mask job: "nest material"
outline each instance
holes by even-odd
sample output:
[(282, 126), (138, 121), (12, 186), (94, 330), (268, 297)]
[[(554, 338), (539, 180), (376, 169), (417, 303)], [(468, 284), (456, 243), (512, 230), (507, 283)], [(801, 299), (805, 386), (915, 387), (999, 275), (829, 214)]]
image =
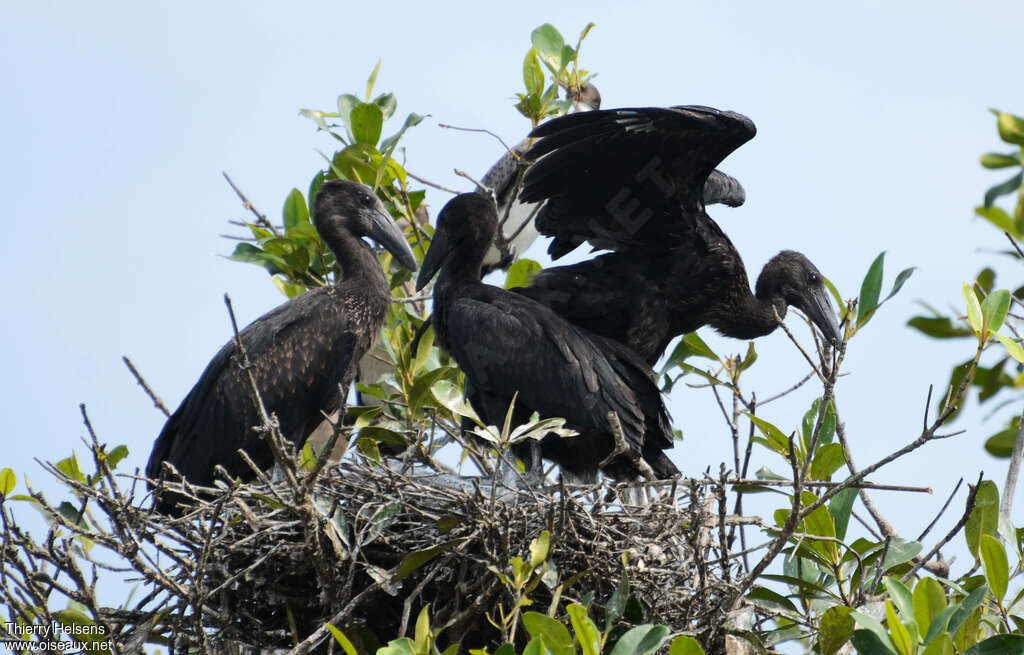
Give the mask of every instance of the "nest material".
[[(513, 595), (494, 570), (509, 574), (512, 557), (530, 558), (530, 543), (546, 530), (552, 535), (546, 577), (529, 594), (535, 609), (546, 611), (556, 589), (563, 599), (578, 599), (592, 592), (596, 607), (602, 607), (626, 576), (633, 595), (643, 603), (642, 622), (666, 624), (677, 630), (701, 633), (723, 622), (736, 570), (723, 550), (724, 532), (717, 529), (720, 497), (714, 482), (684, 481), (627, 487), (554, 487), (540, 491), (497, 492), (485, 481), (434, 474), (406, 474), (386, 467), (345, 463), (320, 475), (310, 497), (298, 503), (260, 485), (239, 488), (203, 505), (180, 523), (179, 561), (202, 563), (199, 567), (174, 567), (170, 572), (189, 593), (188, 609), (194, 616), (197, 598), (203, 598), (202, 624), (231, 642), (287, 648), (331, 622), (372, 650), (376, 638), (384, 641), (407, 634), (422, 606), (430, 603), (432, 623), (442, 644), (460, 643), (465, 647), (496, 647), (507, 637), (489, 621), (516, 604)], [(186, 641), (200, 621), (181, 621), (177, 635)], [(645, 496), (643, 502), (629, 503), (622, 498)]]

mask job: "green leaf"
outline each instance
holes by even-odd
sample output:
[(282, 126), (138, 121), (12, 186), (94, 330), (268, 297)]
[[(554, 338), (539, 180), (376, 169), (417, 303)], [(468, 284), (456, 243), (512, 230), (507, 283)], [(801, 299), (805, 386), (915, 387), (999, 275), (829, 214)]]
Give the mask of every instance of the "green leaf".
[(1008, 232), (1016, 238), (1020, 238), (1020, 234), (1013, 219), (1002, 209), (994, 205), (992, 206), (980, 206), (974, 208), (975, 214), (983, 218), (988, 221), (1000, 230)]
[(542, 93), (544, 84), (544, 75), (539, 63), (537, 53), (537, 47), (531, 47), (524, 58), (523, 65), (523, 78), (526, 91), (528, 95), (534, 96), (538, 96)]
[(766, 587), (756, 586), (747, 594), (747, 599), (753, 603), (760, 606), (775, 610), (781, 609), (795, 614), (799, 614), (797, 607), (785, 596), (777, 592)]
[(985, 578), (992, 593), (1000, 604), (1006, 594), (1009, 575), (1008, 561), (1006, 551), (998, 539), (988, 534), (981, 534), (979, 549), (983, 565)]
[(324, 623), (325, 627), (331, 632), (335, 640), (347, 655), (359, 655), (351, 642), (343, 632), (330, 623)]
[(372, 94), (381, 65), (382, 60), (379, 58), (367, 81), (365, 96), (366, 101), (368, 102)]
[(738, 371), (741, 372), (751, 367), (756, 361), (758, 357), (753, 340), (748, 343), (748, 348), (745, 356), (738, 366)]
[(887, 632), (880, 622), (869, 615), (854, 610), (850, 612), (858, 624), (867, 629), (855, 631), (851, 640), (859, 653), (895, 655), (896, 651)]
[(56, 463), (56, 468), (67, 477), (80, 482), (85, 483), (86, 479), (80, 468), (76, 454), (70, 456)]
[(16, 486), (16, 475), (12, 469), (8, 468), (3, 468), (0, 472), (0, 500), (6, 500)]
[(66, 609), (55, 612), (54, 615), (69, 633), (73, 631), (75, 641), (86, 642), (86, 646), (81, 652), (94, 653), (111, 653), (109, 638), (98, 629), (100, 625), (80, 611), (72, 609)]
[(883, 571), (889, 571), (895, 567), (910, 561), (921, 552), (923, 547), (921, 543), (916, 541), (909, 541), (897, 538), (893, 538), (890, 542), (882, 567)]
[(548, 555), (550, 544), (550, 532), (544, 529), (539, 536), (530, 542), (530, 562), (531, 568), (535, 568), (544, 563)]
[(985, 153), (980, 158), (980, 162), (983, 167), (991, 169), (996, 169), (1022, 165), (1021, 161), (1016, 154), (1009, 154), (1007, 155), (995, 153)]
[(375, 145), (380, 137), (383, 123), (383, 113), (379, 106), (369, 103), (362, 103), (351, 110), (352, 135), (356, 142), (371, 145)]
[(535, 637), (529, 641), (524, 649), (522, 655), (547, 655), (550, 651), (544, 647), (543, 643), (539, 637)]
[(985, 450), (995, 457), (1002, 458), (1010, 457), (1019, 431), (1020, 416), (1013, 418), (1007, 426), (987, 439), (985, 443)]
[(1003, 141), (1017, 145), (1024, 145), (1024, 119), (1009, 113), (995, 110), (992, 110), (997, 117), (997, 129), (1000, 137)]
[(930, 643), (922, 655), (955, 655), (955, 651), (952, 639), (948, 634), (942, 634)]
[(979, 607), (985, 598), (988, 592), (987, 586), (981, 585), (972, 591), (962, 603), (954, 611), (950, 617), (947, 626), (947, 630), (948, 634), (955, 636), (971, 614)]
[(586, 607), (577, 603), (572, 603), (567, 608), (573, 628), (580, 645), (583, 655), (601, 655), (600, 633), (595, 625), (588, 615)]
[(106, 454), (105, 460), (107, 465), (111, 470), (115, 469), (120, 462), (129, 455), (129, 450), (126, 445), (121, 444), (114, 448), (113, 450)]
[(997, 334), (993, 335), (1004, 347), (1010, 356), (1014, 358), (1017, 362), (1024, 363), (1024, 348), (1021, 344), (1002, 334)]
[(692, 332), (685, 335), (682, 341), (690, 350), (693, 355), (719, 361), (721, 360), (717, 355), (696, 332)]
[(286, 234), (290, 236), (290, 232), (300, 224), (308, 224), (310, 220), (306, 201), (299, 189), (293, 188), (287, 197), (283, 209), (283, 217)]
[(337, 103), (339, 118), (343, 123), (350, 138), (354, 139), (352, 130), (351, 113), (354, 108), (363, 103), (355, 96), (351, 94), (342, 94), (337, 98)]
[(1004, 289), (1001, 289), (990, 292), (981, 305), (984, 325), (993, 333), (997, 332), (1003, 324), (1008, 313), (1011, 301), (1010, 292)]
[[(382, 140), (380, 144), (380, 148), (385, 157), (390, 158), (400, 139), (408, 129), (421, 123), (426, 117), (415, 113), (410, 113), (406, 118), (401, 129), (395, 134)], [(412, 201), (415, 193), (409, 193), (410, 201)]]
[(830, 479), (833, 473), (841, 467), (845, 462), (845, 458), (841, 444), (835, 443), (831, 443), (820, 447), (813, 458), (810, 470), (810, 474), (813, 479), (826, 481)]
[(417, 653), (427, 654), (431, 651), (430, 646), (431, 636), (429, 610), (430, 605), (428, 602), (421, 610), (418, 615), (414, 631), (414, 641)]
[(914, 644), (911, 641), (909, 632), (897, 615), (892, 601), (887, 598), (885, 602), (887, 623), (891, 640), (900, 655), (913, 655)]
[(641, 625), (631, 629), (621, 636), (612, 650), (610, 655), (649, 655), (657, 650), (668, 636), (670, 632), (668, 626), (658, 625)]
[(395, 569), (391, 577), (392, 584), (396, 584), (409, 575), (440, 554), (452, 549), (465, 541), (465, 538), (454, 539), (425, 549), (412, 552), (405, 556)]
[(393, 115), (397, 107), (397, 99), (393, 94), (389, 93), (378, 95), (372, 102), (381, 108), (383, 120), (386, 121)]
[(878, 303), (883, 275), (885, 253), (883, 250), (872, 263), (862, 282), (859, 297), (856, 326), (859, 328), (869, 320)]
[(858, 496), (858, 489), (854, 488), (847, 488), (833, 496), (828, 506), (829, 511), (832, 516), (835, 523), (835, 529), (837, 538), (841, 540), (845, 539), (846, 533), (852, 513), (853, 506)]
[(975, 497), (975, 505), (965, 527), (964, 533), (969, 551), (975, 558), (979, 558), (979, 550), (982, 534), (996, 536), (998, 527), (999, 499), (996, 484), (990, 480), (983, 480), (978, 487)]
[(822, 613), (818, 626), (817, 651), (821, 655), (834, 655), (852, 636), (856, 623), (851, 613), (851, 609), (847, 607), (838, 605), (830, 607)]
[(540, 58), (552, 73), (559, 73), (562, 68), (561, 62), (564, 43), (564, 39), (558, 30), (550, 24), (545, 23), (531, 32), (531, 42)]
[(975, 334), (981, 338), (983, 335), (982, 311), (978, 298), (971, 285), (965, 282), (962, 284), (962, 294), (966, 302), (967, 310), (968, 320)]
[(940, 634), (944, 636), (949, 637), (945, 632), (947, 626), (952, 615), (957, 612), (959, 608), (959, 604), (955, 604), (945, 608), (935, 615), (930, 624), (924, 639), (924, 643), (930, 643), (937, 638)]
[(522, 614), (523, 626), (532, 637), (540, 639), (544, 646), (555, 655), (574, 655), (575, 651), (572, 638), (568, 630), (564, 624), (552, 618), (537, 612), (529, 611)]
[(769, 422), (754, 415), (748, 413), (747, 416), (759, 429), (765, 437), (764, 445), (786, 457), (789, 455), (789, 438), (778, 428)]
[(505, 289), (509, 289), (528, 286), (537, 272), (543, 269), (541, 264), (531, 259), (521, 258), (516, 261), (509, 267), (504, 286)]
[[(1003, 634), (990, 637), (976, 644), (964, 652), (964, 655), (1024, 655), (1024, 635), (1016, 634)], [(949, 653), (953, 654), (952, 645), (951, 643)], [(931, 655), (927, 653), (924, 655)]]
[(1024, 180), (1024, 171), (1018, 173), (1009, 179), (988, 189), (984, 195), (984, 207), (991, 207), (998, 197), (1016, 192)]
[(913, 615), (920, 628), (926, 632), (930, 632), (933, 620), (948, 606), (943, 588), (935, 579), (926, 577), (921, 579), (916, 585), (912, 595)]
[(916, 329), (928, 336), (935, 338), (956, 338), (974, 335), (972, 330), (964, 328), (947, 317), (933, 317), (915, 316), (908, 321), (907, 325)]
[(697, 640), (691, 637), (683, 635), (677, 637), (672, 641), (668, 655), (706, 655), (706, 653)]
[(884, 584), (889, 595), (902, 617), (909, 618), (914, 617), (914, 609), (911, 591), (896, 578), (888, 576), (884, 578)]

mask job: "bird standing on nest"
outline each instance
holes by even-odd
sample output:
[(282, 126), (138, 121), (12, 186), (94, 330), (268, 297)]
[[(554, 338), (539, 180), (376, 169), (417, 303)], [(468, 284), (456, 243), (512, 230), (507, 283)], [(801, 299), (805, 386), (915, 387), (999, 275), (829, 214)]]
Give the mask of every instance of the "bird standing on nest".
[[(523, 424), (534, 411), (542, 417), (561, 417), (582, 434), (570, 438), (546, 437), (540, 452), (579, 479), (594, 479), (599, 468), (617, 480), (632, 480), (644, 474), (665, 479), (679, 473), (663, 452), (672, 446), (672, 434), (668, 416), (649, 367), (640, 358), (619, 343), (597, 337), (557, 316), (552, 310), (526, 297), (480, 282), (482, 263), (499, 224), (494, 202), (480, 194), (470, 193), (454, 197), (439, 213), (436, 230), (416, 284), (421, 290), (435, 275), (433, 321), (439, 346), (451, 355), (466, 374), (466, 396), (486, 424), (502, 425), (513, 397), (517, 397), (513, 424)], [(514, 445), (514, 451), (534, 477), (541, 474), (535, 443)]]
[[(401, 231), (371, 189), (349, 180), (326, 181), (316, 196), (313, 214), (316, 229), (335, 256), (343, 274), (337, 284), (308, 291), (267, 313), (242, 330), (239, 336), (266, 411), (276, 416), (282, 435), (300, 448), (326, 414), (338, 409), (355, 374), (356, 363), (375, 341), (383, 323), (391, 297), (388, 281), (374, 252), (361, 237), (369, 237), (388, 249), (403, 266), (415, 271), (417, 263)], [(222, 466), (230, 476), (250, 480), (254, 474), (237, 451), (244, 449), (256, 465), (265, 469), (273, 465), (273, 455), (266, 438), (259, 433), (262, 421), (234, 339), (218, 352), (157, 437), (145, 473), (154, 481), (164, 474), (162, 464), (169, 463), (191, 483), (207, 486), (213, 482), (215, 466)], [(158, 510), (173, 513), (180, 499), (175, 493), (158, 499)]]
[(538, 126), (530, 135), (540, 139), (524, 157), (534, 162), (525, 175), (520, 201), (545, 204), (535, 220), (540, 233), (554, 237), (548, 251), (556, 259), (587, 242), (596, 248), (614, 251), (574, 265), (545, 269), (520, 293), (550, 307), (572, 323), (625, 344), (653, 365), (673, 338), (709, 324), (725, 336), (748, 339), (772, 333), (790, 305), (805, 313), (833, 346), (843, 339), (820, 272), (804, 255), (785, 249), (765, 264), (752, 294), (742, 259), (730, 240), (704, 209), (712, 200), (739, 205), (745, 196), (739, 182), (713, 169), (730, 153), (755, 135), (754, 123), (741, 114), (697, 106), (678, 107), (603, 110), (560, 117)]

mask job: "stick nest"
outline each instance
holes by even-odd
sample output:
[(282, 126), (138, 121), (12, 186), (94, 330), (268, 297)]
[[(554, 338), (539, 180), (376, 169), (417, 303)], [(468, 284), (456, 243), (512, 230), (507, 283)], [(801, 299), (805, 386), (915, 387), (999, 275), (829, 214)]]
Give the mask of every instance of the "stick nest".
[[(643, 604), (636, 622), (668, 624), (675, 629), (700, 633), (724, 620), (723, 600), (734, 597), (736, 568), (722, 552), (724, 533), (718, 535), (719, 491), (714, 481), (683, 481), (636, 486), (552, 487), (537, 491), (493, 492), (488, 481), (426, 472), (404, 473), (385, 467), (347, 462), (320, 474), (310, 495), (290, 499), (284, 490), (255, 485), (232, 490), (174, 521), (178, 563), (167, 570), (189, 597), (179, 597), (178, 639), (202, 629), (215, 628), (224, 639), (248, 644), (292, 646), (330, 622), (367, 645), (407, 634), (421, 607), (430, 603), (432, 623), (444, 642), (471, 647), (498, 646), (506, 637), (491, 621), (500, 622), (499, 606), (508, 612), (515, 604), (514, 592), (497, 573), (512, 577), (511, 558), (530, 560), (531, 543), (547, 530), (550, 534), (550, 551), (545, 564), (534, 571), (544, 580), (529, 593), (535, 610), (546, 611), (556, 593), (563, 599), (580, 599), (590, 592), (598, 608), (605, 606), (626, 575), (631, 593)], [(623, 499), (643, 497), (642, 502), (630, 503)]]

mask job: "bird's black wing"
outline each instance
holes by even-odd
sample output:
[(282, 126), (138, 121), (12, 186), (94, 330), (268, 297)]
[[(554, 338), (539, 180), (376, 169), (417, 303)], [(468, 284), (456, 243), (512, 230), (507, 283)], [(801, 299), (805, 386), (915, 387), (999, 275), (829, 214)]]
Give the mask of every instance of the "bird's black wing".
[[(482, 394), (511, 399), (518, 391), (518, 403), (546, 417), (564, 417), (571, 425), (610, 431), (609, 412), (617, 412), (627, 442), (639, 451), (643, 445), (648, 419), (635, 391), (629, 387), (638, 381), (635, 375), (625, 376), (617, 367), (627, 366), (605, 351), (587, 334), (532, 300), (489, 287), (482, 287), (471, 297), (459, 298), (449, 310), (447, 336), (452, 356), (464, 370), (473, 386)], [(638, 361), (634, 364), (643, 369), (643, 363)]]
[(731, 152), (754, 136), (756, 130), (751, 120), (741, 114), (696, 106), (681, 107), (616, 109), (579, 113), (557, 118), (537, 127), (530, 136), (541, 138), (526, 155), (535, 162), (527, 172), (520, 198), (526, 202), (548, 201), (537, 221), (539, 232), (556, 238), (548, 251), (557, 258), (587, 240), (595, 247), (616, 250), (640, 246), (666, 249), (688, 238), (694, 220), (703, 213), (704, 186), (711, 172)]
[(528, 297), (550, 308), (571, 323), (594, 333), (628, 345), (651, 364), (659, 357), (667, 338), (670, 309), (667, 305), (664, 294), (658, 292), (658, 285), (669, 273), (664, 257), (636, 257), (626, 253), (608, 253), (573, 265), (552, 267), (540, 271), (527, 287), (516, 288), (511, 291)]
[[(338, 386), (346, 374), (359, 340), (345, 315), (343, 306), (330, 297), (339, 291), (334, 287), (325, 287), (304, 294), (262, 316), (240, 333), (266, 410), (276, 414), (284, 436), (299, 445), (320, 421), (320, 411), (338, 407)], [(259, 466), (267, 467), (273, 462), (269, 446), (253, 428), (261, 424), (257, 406), (253, 399), (247, 374), (240, 365), (237, 347), (232, 339), (215, 355), (193, 388), (168, 420), (154, 444), (147, 467), (147, 477), (160, 478), (162, 461), (170, 462), (191, 482), (204, 485), (213, 482), (215, 465), (222, 465), (232, 476), (251, 477), (251, 471), (237, 453), (238, 448), (245, 449)]]

